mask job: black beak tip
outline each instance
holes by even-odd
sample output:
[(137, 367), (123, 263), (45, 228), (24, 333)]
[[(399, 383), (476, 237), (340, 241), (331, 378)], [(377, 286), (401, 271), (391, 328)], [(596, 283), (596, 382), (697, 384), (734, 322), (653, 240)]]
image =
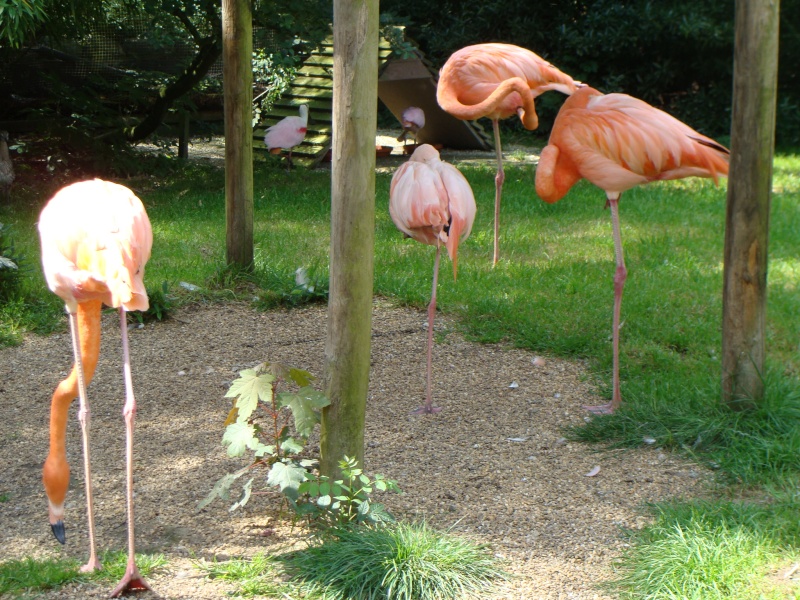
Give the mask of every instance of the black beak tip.
[(63, 521), (59, 520), (56, 524), (51, 524), (51, 527), (53, 534), (57, 540), (59, 542), (63, 545), (66, 541), (66, 534), (65, 527)]

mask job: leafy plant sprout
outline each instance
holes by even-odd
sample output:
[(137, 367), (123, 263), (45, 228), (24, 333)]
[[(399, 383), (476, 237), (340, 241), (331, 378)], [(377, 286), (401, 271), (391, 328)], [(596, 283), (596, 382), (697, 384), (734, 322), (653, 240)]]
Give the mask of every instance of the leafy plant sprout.
[[(248, 466), (219, 480), (208, 495), (198, 504), (198, 511), (217, 498), (228, 500), (233, 482), (256, 467), (268, 468), (266, 485), (278, 488), (297, 516), (307, 519), (309, 524), (323, 530), (364, 523), (375, 525), (395, 521), (383, 505), (372, 501), (372, 491), (400, 491), (396, 483), (378, 474), (371, 478), (362, 471), (356, 459), (345, 456), (339, 463), (342, 478), (334, 480), (314, 472), (318, 461), (301, 456), (307, 441), (321, 417), (320, 410), (329, 404), (329, 398), (309, 385), (314, 378), (309, 372), (277, 363), (265, 362), (252, 369), (241, 371), (238, 378), (232, 382), (226, 396), (235, 399), (225, 423), (226, 427), (222, 441), (231, 457), (242, 456), (248, 449), (253, 452), (255, 460)], [(231, 506), (230, 511), (249, 503), (255, 476), (244, 483), (241, 498)], [(297, 391), (277, 391), (288, 382), (298, 387)]]
[[(210, 493), (198, 506), (200, 510), (216, 498), (228, 499), (230, 488), (235, 480), (256, 467), (268, 467), (267, 485), (277, 487), (290, 501), (297, 498), (299, 485), (306, 479), (307, 469), (314, 465), (316, 461), (300, 457), (306, 442), (321, 417), (320, 410), (330, 403), (329, 398), (309, 385), (314, 378), (309, 372), (273, 362), (265, 362), (254, 368), (241, 371), (238, 378), (232, 383), (225, 397), (233, 398), (233, 405), (225, 422), (226, 429), (222, 440), (230, 457), (242, 456), (247, 450), (253, 451), (255, 459), (251, 465), (219, 480)], [(243, 486), (243, 495), (230, 510), (246, 505), (250, 498), (252, 485), (255, 478), (251, 477)], [(280, 385), (291, 382), (298, 387), (297, 391), (277, 391)], [(294, 433), (290, 427), (293, 418)]]

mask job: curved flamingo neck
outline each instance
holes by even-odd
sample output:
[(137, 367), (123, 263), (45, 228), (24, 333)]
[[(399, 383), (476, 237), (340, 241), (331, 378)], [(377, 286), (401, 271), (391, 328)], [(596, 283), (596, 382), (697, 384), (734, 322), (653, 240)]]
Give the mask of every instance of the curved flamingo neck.
[(473, 120), (483, 117), (488, 117), (494, 119), (506, 118), (510, 116), (507, 110), (502, 110), (501, 105), (508, 96), (515, 92), (519, 94), (522, 100), (522, 105), (513, 110), (518, 113), (523, 124), (527, 129), (532, 130), (538, 128), (538, 117), (535, 111), (533, 95), (526, 81), (518, 76), (502, 81), (498, 86), (488, 97), (479, 103), (471, 105), (465, 105), (458, 98), (456, 88), (440, 80), (437, 93), (437, 100), (443, 110), (456, 117), (463, 120)]
[[(78, 394), (77, 366), (73, 365), (72, 371), (57, 387), (52, 397), (50, 421), (50, 444), (49, 453), (44, 465), (43, 478), (48, 498), (55, 504), (61, 504), (66, 494), (69, 477), (69, 467), (67, 463), (65, 443), (69, 407)], [(100, 335), (100, 319), (102, 303), (99, 299), (78, 303), (77, 314), (78, 328), (85, 381), (87, 385), (93, 377), (99, 357)]]

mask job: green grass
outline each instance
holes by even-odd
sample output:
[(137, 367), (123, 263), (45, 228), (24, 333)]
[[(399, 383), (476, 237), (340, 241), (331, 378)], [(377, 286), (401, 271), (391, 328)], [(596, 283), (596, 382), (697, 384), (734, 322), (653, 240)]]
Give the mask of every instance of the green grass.
[(210, 577), (232, 582), (235, 586), (235, 593), (247, 597), (261, 595), (292, 598), (299, 597), (315, 600), (442, 600), (476, 599), (484, 596), (496, 583), (507, 579), (508, 575), (498, 567), (486, 548), (450, 534), (436, 531), (423, 524), (399, 524), (385, 526), (338, 529), (323, 542), (305, 549), (276, 556), (257, 555), (249, 559), (237, 559), (221, 563), (201, 563), (197, 566)]
[(257, 554), (250, 559), (235, 559), (224, 562), (198, 563), (197, 567), (204, 572), (211, 578), (234, 583), (236, 594), (247, 597), (258, 596), (291, 597), (286, 595), (292, 591), (291, 585), (281, 581), (282, 571), (275, 557), (268, 556), (264, 554)]
[[(7, 594), (14, 596), (56, 588), (75, 581), (93, 581), (105, 586), (117, 583), (124, 575), (127, 564), (127, 554), (123, 552), (108, 552), (101, 557), (102, 569), (89, 574), (79, 573), (80, 564), (76, 561), (68, 559), (36, 559), (28, 558), (0, 563), (0, 596)], [(136, 558), (139, 571), (145, 579), (167, 563), (162, 555), (137, 554)]]
[(279, 557), (302, 592), (316, 594), (323, 600), (448, 600), (481, 598), (496, 582), (508, 578), (486, 549), (459, 537), (433, 530), (426, 526), (400, 523), (392, 526), (339, 531), (335, 538), (307, 549)]
[[(792, 487), (800, 476), (800, 302), (800, 258), (800, 155), (786, 155), (775, 158), (769, 241), (766, 400), (758, 411), (737, 413), (720, 405), (721, 299), (726, 190), (705, 180), (654, 183), (624, 193), (619, 206), (628, 276), (622, 308), (621, 373), (624, 408), (617, 415), (595, 419), (569, 434), (581, 440), (619, 446), (639, 446), (645, 437), (655, 438), (659, 445), (685, 452), (718, 471), (721, 483), (748, 486), (774, 500), (768, 490)], [(585, 359), (589, 374), (602, 396), (610, 397), (612, 304), (614, 261), (610, 217), (602, 191), (583, 181), (555, 206), (542, 203), (533, 192), (534, 168), (517, 165), (507, 166), (501, 218), (501, 261), (491, 268), (494, 164), (461, 167), (476, 194), (478, 213), (472, 236), (461, 247), (457, 282), (446, 260), (442, 264), (438, 302), (439, 309), (457, 316), (466, 337), (481, 342), (504, 342), (542, 354)], [(157, 179), (141, 177), (126, 182), (145, 202), (154, 228), (153, 257), (147, 267), (146, 286), (158, 290), (167, 281), (171, 305), (200, 301), (246, 300), (262, 308), (324, 299), (327, 288), (331, 175), (325, 171), (286, 171), (258, 164), (255, 173), (255, 268), (250, 274), (225, 268), (224, 176), (220, 170), (190, 166)], [(62, 305), (45, 287), (40, 271), (35, 221), (47, 194), (29, 190), (14, 206), (0, 206), (0, 222), (12, 226), (14, 250), (26, 258), (19, 290), (9, 301), (0, 302), (0, 345), (16, 344), (26, 332), (46, 333), (65, 326)], [(421, 309), (429, 302), (434, 249), (406, 239), (396, 230), (388, 214), (389, 173), (376, 175), (375, 293)], [(301, 266), (312, 272), (321, 293), (305, 295), (295, 286), (295, 271)], [(721, 547), (738, 529), (727, 525), (708, 537), (710, 546)], [(636, 548), (654, 545), (656, 537), (638, 539)], [(693, 521), (680, 521), (680, 530), (695, 532)], [(766, 515), (757, 512), (751, 520), (768, 522)], [(195, 292), (184, 289), (181, 282), (199, 287)], [(797, 540), (786, 542), (796, 552)]]
[(765, 504), (737, 502), (699, 502), (663, 504), (654, 506), (655, 524), (632, 536), (632, 547), (618, 563), (618, 577), (605, 587), (625, 598), (640, 600), (718, 600), (783, 599), (800, 596), (800, 587), (789, 580), (780, 577), (778, 571), (787, 569), (800, 558), (800, 522), (797, 517), (800, 506), (800, 496), (796, 487), (792, 493)]
[(76, 580), (79, 576), (77, 562), (54, 559), (36, 560), (28, 558), (0, 563), (0, 596), (7, 594), (19, 595), (27, 591), (52, 589)]

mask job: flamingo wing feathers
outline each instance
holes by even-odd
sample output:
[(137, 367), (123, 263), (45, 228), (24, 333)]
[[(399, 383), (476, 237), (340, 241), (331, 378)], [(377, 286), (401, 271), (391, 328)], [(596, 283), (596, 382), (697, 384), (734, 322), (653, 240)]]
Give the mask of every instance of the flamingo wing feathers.
[(447, 236), (443, 229), (448, 225), (447, 195), (443, 183), (437, 173), (423, 162), (409, 161), (400, 166), (393, 176), (390, 188), (390, 214), (396, 226), (406, 235), (424, 244), (436, 245), (438, 241), (446, 242)]
[(423, 144), (416, 149), (410, 160), (399, 167), (393, 176), (390, 191), (390, 215), (398, 228), (413, 239), (429, 245), (445, 244), (454, 267), (454, 276), (457, 271), (457, 254), (459, 243), (469, 237), (476, 213), (476, 206), (473, 193), (468, 182), (456, 168), (440, 160), (438, 152), (431, 145)]
[(143, 279), (145, 265), (150, 256), (152, 245), (152, 228), (141, 201), (126, 187), (97, 179), (70, 185), (59, 191), (47, 204), (40, 215), (39, 226), (42, 248), (42, 261), (46, 280), (51, 290), (62, 298), (72, 313), (77, 307), (77, 302), (98, 298), (111, 307), (122, 307), (126, 310), (146, 310), (149, 305)]
[(640, 100), (624, 94), (603, 94), (586, 86), (566, 100), (555, 121), (548, 146), (543, 150), (537, 173), (537, 192), (547, 201), (557, 201), (579, 178), (585, 178), (607, 192), (620, 193), (637, 185), (656, 180), (676, 179), (691, 176), (718, 178), (728, 174), (728, 150), (666, 113)]
[(524, 111), (523, 122), (528, 129), (535, 129), (538, 124), (533, 102), (534, 98), (549, 90), (557, 90), (567, 94), (573, 93), (580, 84), (534, 53), (526, 49), (508, 44), (490, 43), (468, 46), (455, 52), (442, 67), (437, 88), (437, 100), (444, 110), (458, 118), (471, 120), (483, 117), (502, 119), (515, 115), (521, 107)]

